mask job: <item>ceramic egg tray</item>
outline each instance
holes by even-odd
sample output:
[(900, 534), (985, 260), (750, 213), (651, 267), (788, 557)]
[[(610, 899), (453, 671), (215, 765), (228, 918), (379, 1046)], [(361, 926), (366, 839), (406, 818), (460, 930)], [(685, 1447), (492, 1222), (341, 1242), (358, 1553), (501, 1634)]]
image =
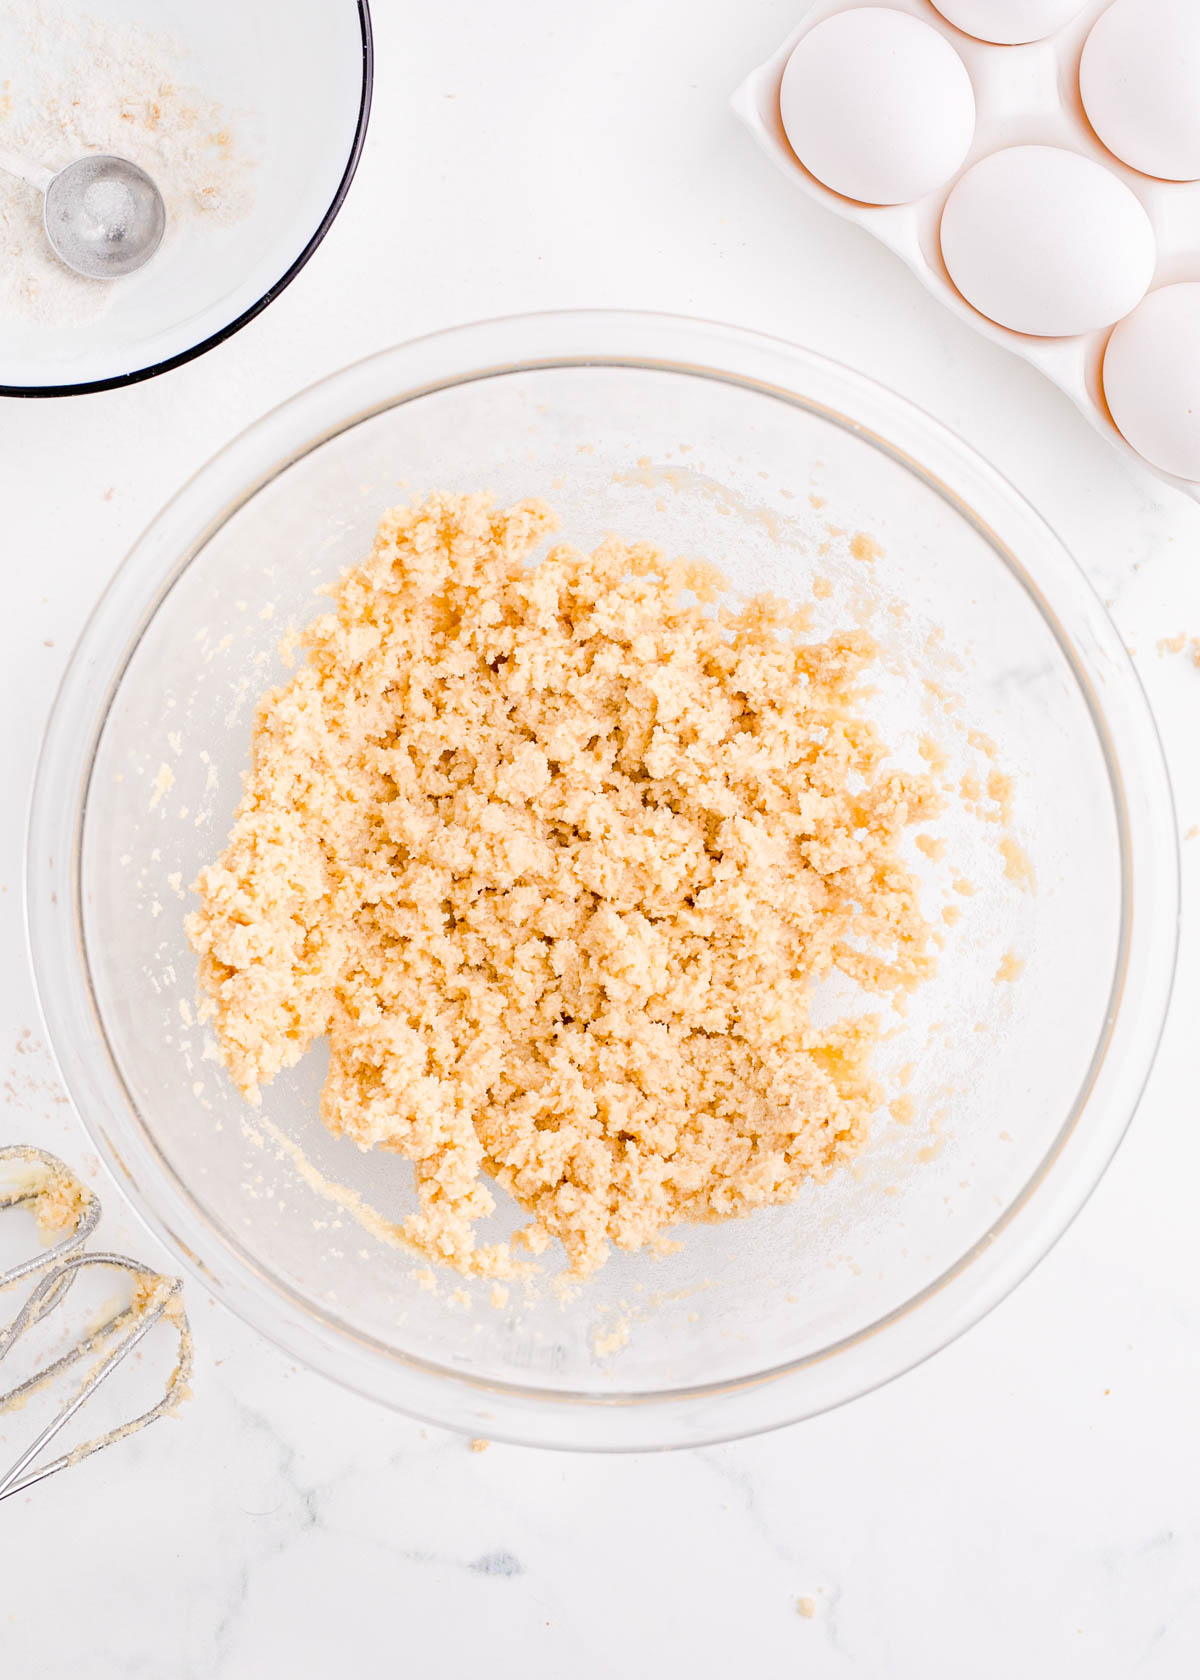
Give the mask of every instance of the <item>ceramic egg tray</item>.
[(800, 162), (785, 133), (780, 107), (780, 85), (794, 48), (814, 27), (837, 14), (863, 8), (853, 0), (816, 0), (778, 50), (746, 79), (733, 96), (733, 108), (766, 153), (808, 195), (872, 233), (907, 264), (931, 293), (985, 336), (1012, 349), (1038, 368), (1071, 398), (1088, 421), (1130, 459), (1200, 501), (1200, 484), (1160, 470), (1132, 448), (1114, 424), (1105, 398), (1101, 366), (1114, 323), (1071, 337), (1040, 337), (1007, 329), (973, 308), (952, 282), (941, 251), (940, 228), (943, 209), (956, 182), (979, 160), (1005, 148), (1029, 145), (1060, 147), (1094, 160), (1129, 187), (1148, 215), (1157, 246), (1150, 291), (1182, 281), (1200, 281), (1200, 182), (1153, 178), (1125, 165), (1099, 141), (1085, 114), (1079, 86), (1079, 63), (1086, 38), (1113, 0), (1090, 0), (1050, 37), (1021, 45), (990, 44), (953, 26), (926, 0), (887, 0), (888, 9), (909, 14), (938, 30), (960, 56), (973, 86), (976, 115), (973, 139), (964, 159), (949, 178), (914, 202), (877, 205), (845, 197), (826, 186)]

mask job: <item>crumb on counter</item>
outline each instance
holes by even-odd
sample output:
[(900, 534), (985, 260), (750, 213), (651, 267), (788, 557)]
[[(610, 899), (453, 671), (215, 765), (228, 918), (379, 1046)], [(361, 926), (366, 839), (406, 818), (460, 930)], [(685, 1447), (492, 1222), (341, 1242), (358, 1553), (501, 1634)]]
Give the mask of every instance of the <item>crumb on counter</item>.
[(1188, 653), (1193, 664), (1200, 668), (1200, 636), (1191, 635), (1184, 630), (1172, 636), (1160, 638), (1157, 644), (1157, 650), (1160, 656)]
[(1025, 967), (1024, 959), (1020, 958), (1013, 950), (1009, 949), (1004, 955), (998, 967), (994, 978), (997, 983), (1013, 983), (1019, 978)]

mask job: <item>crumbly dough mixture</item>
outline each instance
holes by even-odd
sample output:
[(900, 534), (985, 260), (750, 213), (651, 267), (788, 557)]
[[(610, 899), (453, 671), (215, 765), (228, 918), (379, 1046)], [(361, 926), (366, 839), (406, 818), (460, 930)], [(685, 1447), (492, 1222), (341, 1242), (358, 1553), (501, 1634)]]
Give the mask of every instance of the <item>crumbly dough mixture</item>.
[(48, 1244), (67, 1232), (76, 1230), (92, 1200), (91, 1192), (67, 1170), (46, 1170), (32, 1203), (32, 1209), (39, 1233)]
[(496, 511), (485, 496), (440, 496), (384, 516), (370, 558), (336, 585), (333, 608), (303, 634), (304, 664), (260, 705), (245, 790), (226, 849), (195, 883), (202, 904), (187, 922), (225, 1062), (247, 1098), (327, 1033), (332, 1055), (321, 1111), (332, 1132), (412, 1158), (420, 1204), (405, 1230), (421, 1251), (465, 1271), (502, 1276), (514, 1267), (512, 1244), (478, 1242), (475, 1228), (494, 1208), (493, 1179), (529, 1214), (515, 1243), (536, 1254), (560, 1238), (575, 1273), (595, 1269), (610, 1249), (657, 1245), (678, 1221), (722, 1219), (791, 1198), (804, 1178), (821, 1178), (862, 1147), (878, 1096), (869, 1074), (874, 1018), (818, 1028), (809, 1017), (813, 985), (837, 968), (871, 992), (901, 994), (931, 972), (930, 936), (899, 841), (937, 808), (929, 779), (893, 768), (857, 692), (874, 646), (857, 630), (806, 643), (804, 615), (765, 595), (727, 608), (719, 574), (613, 538), (588, 557), (564, 545), (528, 564), (554, 517), (539, 500)]

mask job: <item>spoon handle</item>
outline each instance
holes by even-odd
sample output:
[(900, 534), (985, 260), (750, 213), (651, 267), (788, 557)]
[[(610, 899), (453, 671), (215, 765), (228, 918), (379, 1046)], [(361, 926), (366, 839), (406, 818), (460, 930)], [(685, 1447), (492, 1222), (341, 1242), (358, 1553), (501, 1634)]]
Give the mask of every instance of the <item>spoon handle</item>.
[(18, 178), (26, 182), (44, 194), (55, 177), (55, 171), (0, 148), (0, 170)]

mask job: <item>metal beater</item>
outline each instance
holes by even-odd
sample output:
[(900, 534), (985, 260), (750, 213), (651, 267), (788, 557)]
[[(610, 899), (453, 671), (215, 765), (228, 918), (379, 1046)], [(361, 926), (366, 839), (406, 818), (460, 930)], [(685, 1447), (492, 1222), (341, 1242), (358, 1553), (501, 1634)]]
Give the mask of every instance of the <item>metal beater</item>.
[[(192, 1339), (183, 1305), (181, 1280), (161, 1275), (126, 1257), (106, 1252), (85, 1253), (84, 1246), (100, 1221), (101, 1201), (55, 1156), (27, 1145), (0, 1146), (0, 1176), (16, 1173), (10, 1184), (0, 1183), (0, 1209), (29, 1205), (44, 1234), (66, 1233), (52, 1246), (0, 1274), (0, 1293), (25, 1280), (39, 1278), (18, 1314), (0, 1333), (0, 1363), (26, 1333), (61, 1303), (82, 1270), (94, 1266), (123, 1269), (136, 1277), (132, 1302), (54, 1361), (0, 1397), (1, 1414), (53, 1382), (80, 1360), (96, 1353), (98, 1360), (74, 1394), (7, 1471), (0, 1472), (0, 1500), (27, 1490), (48, 1477), (133, 1434), (185, 1401), (192, 1368)], [(162, 1397), (153, 1407), (42, 1465), (34, 1465), (42, 1452), (129, 1354), (163, 1318), (179, 1333), (179, 1356)]]

